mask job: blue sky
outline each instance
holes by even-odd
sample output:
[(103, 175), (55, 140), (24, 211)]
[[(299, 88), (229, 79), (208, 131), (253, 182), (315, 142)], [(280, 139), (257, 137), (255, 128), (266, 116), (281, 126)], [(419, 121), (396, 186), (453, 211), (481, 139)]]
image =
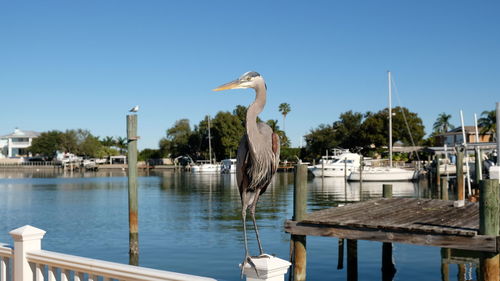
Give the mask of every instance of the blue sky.
[[(493, 109), (500, 98), (500, 1), (488, 1), (221, 1), (140, 1), (108, 0), (82, 1), (14, 1), (0, 0), (0, 135), (7, 134), (16, 128), (39, 131), (84, 128), (99, 136), (124, 136), (126, 111), (136, 104), (142, 106), (139, 115), (139, 148), (156, 148), (165, 131), (178, 119), (187, 118), (195, 125), (207, 114), (214, 115), (219, 111), (232, 111), (237, 104), (249, 105), (255, 97), (251, 90), (212, 92), (213, 88), (251, 70), (261, 73), (268, 84), (268, 103), (260, 118), (283, 120), (277, 108), (281, 102), (290, 103), (292, 110), (286, 119), (286, 131), (294, 145), (299, 145), (301, 137), (320, 124), (336, 121), (340, 113), (350, 110), (361, 112), (381, 110), (387, 106), (387, 69), (393, 72), (401, 105), (420, 115), (429, 134), (438, 113), (445, 112), (453, 116), (452, 123), (459, 126), (459, 110), (463, 108), (467, 125), (473, 125), (473, 114)], [(400, 105), (395, 97), (393, 105)]]

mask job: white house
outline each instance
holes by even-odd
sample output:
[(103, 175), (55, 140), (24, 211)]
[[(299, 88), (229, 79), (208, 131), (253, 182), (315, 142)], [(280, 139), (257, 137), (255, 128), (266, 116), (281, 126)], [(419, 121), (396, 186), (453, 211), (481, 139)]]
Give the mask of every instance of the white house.
[(6, 135), (0, 137), (0, 158), (9, 157), (7, 158), (28, 156), (27, 148), (31, 146), (32, 140), (40, 135), (40, 133), (32, 131), (23, 131), (16, 128), (13, 133)]

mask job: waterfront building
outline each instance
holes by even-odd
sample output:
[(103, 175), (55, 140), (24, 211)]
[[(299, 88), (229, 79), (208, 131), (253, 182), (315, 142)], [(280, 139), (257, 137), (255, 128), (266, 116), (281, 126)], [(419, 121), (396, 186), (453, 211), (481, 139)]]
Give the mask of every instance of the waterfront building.
[(30, 156), (27, 148), (31, 146), (32, 140), (40, 135), (40, 133), (33, 131), (26, 131), (16, 128), (13, 133), (6, 135), (0, 136), (0, 158), (9, 157), (7, 158), (23, 157)]
[[(452, 147), (458, 144), (463, 144), (463, 138), (462, 127), (458, 127), (439, 136), (439, 141), (438, 146), (446, 145)], [(465, 126), (465, 131), (466, 139), (467, 143), (476, 143), (476, 131), (474, 126)], [(493, 142), (493, 132), (487, 132), (481, 135), (481, 128), (479, 128), (479, 143), (486, 143)]]

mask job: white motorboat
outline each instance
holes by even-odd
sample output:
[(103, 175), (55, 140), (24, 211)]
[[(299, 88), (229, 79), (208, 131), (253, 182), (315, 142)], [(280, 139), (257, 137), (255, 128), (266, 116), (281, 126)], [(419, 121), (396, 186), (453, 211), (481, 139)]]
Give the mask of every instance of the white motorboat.
[(319, 164), (312, 166), (308, 167), (315, 177), (339, 177), (350, 176), (351, 172), (359, 169), (361, 156), (355, 153), (351, 153), (347, 151), (342, 151), (344, 152), (337, 155), (327, 156), (323, 156)]
[(401, 168), (391, 167), (365, 167), (361, 172), (358, 170), (352, 172), (347, 180), (354, 181), (360, 181), (362, 176), (362, 181), (409, 181), (417, 179), (418, 175), (418, 171)]
[(221, 165), (209, 163), (211, 162), (207, 160), (201, 160), (196, 162), (198, 163), (198, 164), (191, 166), (191, 171), (194, 173), (211, 173), (220, 172), (221, 166)]

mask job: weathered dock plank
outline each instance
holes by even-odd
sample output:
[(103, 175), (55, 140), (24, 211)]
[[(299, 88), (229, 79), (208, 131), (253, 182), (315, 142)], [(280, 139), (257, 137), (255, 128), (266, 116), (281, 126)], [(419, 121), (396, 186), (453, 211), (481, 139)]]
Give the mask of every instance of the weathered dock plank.
[(489, 252), (498, 252), (497, 236), (479, 235), (479, 204), (468, 202), (462, 207), (453, 207), (453, 201), (409, 198), (381, 198), (354, 204), (312, 212), (303, 219), (297, 222), (288, 220), (285, 224), (285, 230), (291, 234), (321, 236), (331, 236), (349, 239), (404, 243)]

